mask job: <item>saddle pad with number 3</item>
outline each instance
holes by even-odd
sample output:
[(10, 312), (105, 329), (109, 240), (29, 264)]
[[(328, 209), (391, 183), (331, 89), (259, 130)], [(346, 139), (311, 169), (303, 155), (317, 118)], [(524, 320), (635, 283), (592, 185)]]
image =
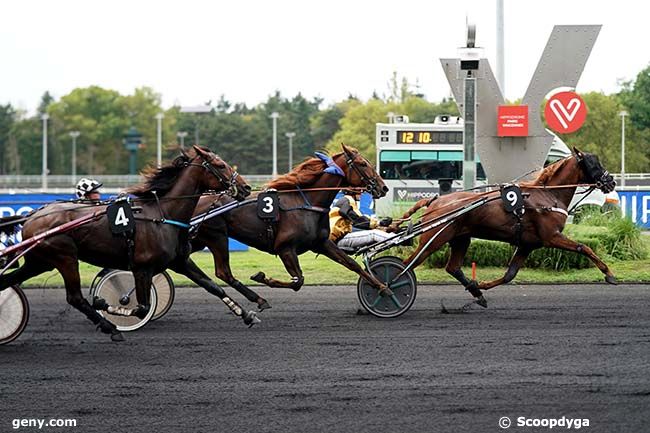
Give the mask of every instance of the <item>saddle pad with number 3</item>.
[(259, 193), (257, 200), (257, 213), (259, 218), (268, 220), (277, 221), (279, 217), (279, 204), (278, 193), (275, 191), (271, 191), (267, 192)]

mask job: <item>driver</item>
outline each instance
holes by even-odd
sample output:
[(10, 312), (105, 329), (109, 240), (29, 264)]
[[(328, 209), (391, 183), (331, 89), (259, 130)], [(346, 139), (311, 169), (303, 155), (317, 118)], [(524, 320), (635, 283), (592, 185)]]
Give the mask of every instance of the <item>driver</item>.
[[(392, 219), (388, 217), (381, 220), (363, 215), (359, 210), (359, 204), (360, 194), (358, 191), (346, 190), (345, 194), (342, 198), (335, 202), (333, 208), (329, 211), (330, 227), (330, 233), (329, 238), (341, 248), (355, 250), (367, 245), (373, 244), (394, 237), (395, 233), (387, 233), (384, 228), (390, 226)], [(353, 232), (353, 228), (361, 230)]]
[(103, 184), (93, 179), (81, 178), (76, 185), (76, 195), (79, 200), (95, 201), (99, 201), (101, 199), (100, 194), (98, 190)]

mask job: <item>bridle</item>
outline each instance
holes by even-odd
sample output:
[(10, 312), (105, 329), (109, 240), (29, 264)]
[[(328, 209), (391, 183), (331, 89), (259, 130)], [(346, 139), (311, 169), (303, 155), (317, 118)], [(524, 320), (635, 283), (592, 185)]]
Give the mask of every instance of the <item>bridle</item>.
[(345, 157), (347, 166), (355, 171), (365, 184), (366, 190), (370, 193), (377, 192), (379, 196), (377, 179), (374, 177), (370, 177), (355, 164), (355, 159), (360, 155), (358, 152), (353, 154), (352, 156), (347, 153), (349, 152), (344, 152)]
[(229, 178), (219, 170), (214, 167), (211, 163), (214, 159), (214, 158), (208, 161), (203, 155), (199, 155), (203, 162), (200, 164), (190, 162), (186, 162), (182, 165), (185, 167), (190, 166), (197, 166), (202, 167), (205, 169), (219, 180), (224, 188), (224, 190), (229, 196), (234, 197), (237, 195), (237, 184), (236, 180), (239, 175), (237, 171), (232, 170), (232, 174)]
[(590, 167), (589, 163), (582, 154), (575, 154), (575, 157), (578, 163), (581, 167), (585, 174), (591, 178), (590, 180), (596, 185), (594, 186), (604, 192), (604, 189), (608, 189), (611, 191), (613, 191), (616, 185), (612, 175), (608, 171), (603, 169), (603, 171), (601, 175), (597, 177), (593, 175), (593, 167)]

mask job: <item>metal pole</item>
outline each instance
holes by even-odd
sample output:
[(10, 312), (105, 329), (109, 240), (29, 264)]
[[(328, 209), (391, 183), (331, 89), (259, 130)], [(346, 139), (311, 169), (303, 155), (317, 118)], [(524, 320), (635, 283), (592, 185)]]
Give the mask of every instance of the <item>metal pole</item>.
[(155, 117), (157, 120), (157, 166), (161, 168), (162, 150), (162, 119), (164, 118), (164, 114), (162, 113), (158, 113)]
[(176, 134), (178, 138), (179, 136), (181, 149), (184, 149), (184, 140), (188, 133), (184, 131), (180, 131)]
[(620, 187), (623, 188), (625, 187), (625, 117), (629, 113), (626, 111), (621, 111), (619, 114), (622, 120), (621, 128), (621, 178)]
[(47, 189), (48, 185), (48, 181), (47, 177), (48, 173), (48, 165), (47, 160), (48, 156), (47, 151), (47, 145), (48, 141), (47, 134), (47, 122), (50, 116), (45, 112), (41, 117), (43, 122), (42, 143), (42, 189)]
[(72, 183), (74, 184), (76, 181), (76, 140), (80, 133), (79, 131), (72, 131), (68, 134), (71, 136), (72, 140), (72, 164), (71, 169)]
[(272, 156), (273, 160), (272, 171), (272, 176), (275, 177), (278, 175), (277, 166), (277, 120), (279, 117), (279, 112), (272, 112), (271, 116), (273, 123), (273, 143)]
[(463, 169), (463, 188), (466, 190), (475, 187), (476, 173), (475, 153), (476, 131), (475, 124), (476, 102), (476, 78), (473, 77), (472, 71), (467, 71), (467, 77), (465, 78), (464, 105), (465, 110), (464, 117), (464, 146)]
[(496, 9), (496, 49), (497, 71), (497, 79), (502, 93), (505, 97), (505, 89), (504, 44), (504, 9), (503, 0), (497, 0)]
[(285, 135), (288, 137), (289, 141), (289, 171), (291, 171), (293, 166), (293, 156), (292, 145), (293, 147), (292, 141), (293, 137), (297, 134), (294, 132), (287, 132)]

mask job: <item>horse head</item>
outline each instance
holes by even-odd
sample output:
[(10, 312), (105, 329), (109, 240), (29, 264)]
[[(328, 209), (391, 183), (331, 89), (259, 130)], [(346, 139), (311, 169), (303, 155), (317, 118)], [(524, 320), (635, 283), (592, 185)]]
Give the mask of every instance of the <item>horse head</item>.
[(194, 145), (193, 147), (197, 155), (202, 161), (201, 165), (206, 169), (208, 175), (203, 180), (208, 189), (219, 190), (227, 190), (232, 197), (239, 201), (250, 195), (251, 188), (241, 176), (228, 164), (218, 156), (207, 149)]
[(356, 187), (365, 187), (370, 194), (375, 198), (380, 198), (386, 195), (389, 189), (385, 184), (383, 180), (366, 158), (363, 157), (357, 150), (342, 144), (343, 153), (341, 155), (345, 157), (345, 168), (344, 173), (349, 186)]
[(574, 155), (583, 174), (583, 180), (589, 183), (592, 183), (604, 193), (608, 193), (614, 190), (616, 185), (612, 175), (602, 166), (597, 156), (593, 154), (583, 152), (573, 146)]

